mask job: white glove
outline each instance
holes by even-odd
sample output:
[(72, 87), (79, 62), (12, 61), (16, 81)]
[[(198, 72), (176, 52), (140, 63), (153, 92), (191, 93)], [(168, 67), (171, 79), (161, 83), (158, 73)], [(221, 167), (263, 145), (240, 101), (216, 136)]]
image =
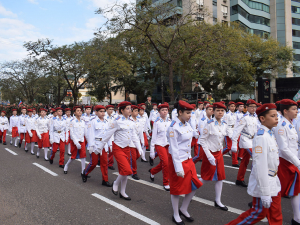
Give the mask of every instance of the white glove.
[(112, 146), (113, 145), (109, 146), (109, 149), (111, 153), (112, 151)]
[(39, 139), (43, 139), (42, 138), (40, 134), (38, 135), (37, 135)]
[(81, 149), (81, 145), (79, 143), (77, 144), (76, 145), (77, 149)]
[(216, 166), (215, 158), (212, 156), (211, 155), (208, 159), (211, 165)]
[(89, 153), (92, 154), (94, 150), (94, 148), (95, 147), (91, 146), (89, 148)]
[(144, 155), (142, 149), (139, 149), (138, 147), (138, 151), (141, 157), (144, 158)]
[(198, 139), (199, 137), (199, 135), (195, 135), (195, 139)]
[(9, 133), (12, 133), (12, 131), (13, 130), (9, 129)]
[(53, 139), (50, 139), (50, 144), (52, 145), (54, 143)]
[(272, 200), (271, 196), (261, 196), (262, 204), (264, 208), (270, 208)]
[(155, 152), (154, 151), (150, 151), (150, 158), (153, 159), (155, 158)]
[(184, 178), (184, 174), (185, 176), (184, 171), (181, 171), (176, 173), (177, 175), (178, 176)]
[(237, 152), (237, 146), (236, 145), (232, 145), (231, 150), (233, 152)]
[(33, 135), (32, 132), (28, 132), (30, 137), (34, 136)]

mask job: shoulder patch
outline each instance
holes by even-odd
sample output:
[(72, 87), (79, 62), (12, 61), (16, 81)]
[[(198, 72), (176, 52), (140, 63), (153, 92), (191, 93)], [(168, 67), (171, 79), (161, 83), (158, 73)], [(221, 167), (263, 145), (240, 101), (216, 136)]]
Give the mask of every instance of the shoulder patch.
[(209, 124), (213, 122), (213, 119), (212, 119), (207, 122)]
[(173, 120), (170, 126), (171, 127), (173, 127), (176, 123), (177, 122)]
[(285, 126), (286, 124), (286, 122), (284, 120), (282, 123), (282, 126)]
[(258, 130), (257, 135), (259, 136), (264, 134), (265, 130), (261, 128), (261, 129)]
[(255, 149), (255, 153), (262, 153), (262, 147), (260, 146), (256, 146)]
[(118, 120), (122, 117), (119, 116), (115, 119)]
[(56, 120), (58, 118), (54, 117), (53, 116), (53, 120)]
[(224, 120), (223, 119), (222, 124), (226, 124), (228, 123)]
[(159, 116), (155, 121), (155, 122), (159, 121)]
[(204, 117), (200, 120), (205, 121), (206, 118)]
[(250, 115), (248, 114), (244, 114), (243, 117)]

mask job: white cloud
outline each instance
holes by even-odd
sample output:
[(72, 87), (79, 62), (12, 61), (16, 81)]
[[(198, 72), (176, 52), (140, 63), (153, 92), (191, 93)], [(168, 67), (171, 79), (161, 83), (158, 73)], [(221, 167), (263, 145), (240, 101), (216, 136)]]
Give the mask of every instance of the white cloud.
[(0, 4), (0, 14), (1, 16), (10, 17), (16, 18), (18, 16), (12, 12), (7, 10)]
[(37, 0), (27, 0), (31, 3), (34, 4), (38, 4)]

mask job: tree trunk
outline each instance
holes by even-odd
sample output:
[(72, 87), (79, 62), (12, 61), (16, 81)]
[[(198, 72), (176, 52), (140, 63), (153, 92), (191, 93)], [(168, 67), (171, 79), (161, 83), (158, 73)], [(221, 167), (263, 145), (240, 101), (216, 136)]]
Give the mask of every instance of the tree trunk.
[(58, 85), (58, 89), (57, 96), (58, 94), (57, 99), (57, 105), (61, 104), (60, 103), (60, 91), (61, 87), (60, 83), (61, 85), (60, 80), (59, 78)]
[(185, 71), (183, 68), (182, 72), (181, 77), (180, 92), (178, 100), (179, 98), (181, 100), (182, 99), (182, 95), (184, 91), (185, 87), (185, 79), (184, 81), (185, 75)]
[(174, 91), (173, 82), (173, 64), (171, 63), (169, 63), (169, 81), (170, 95), (170, 99), (171, 101), (175, 101)]
[(73, 97), (74, 101), (74, 105), (77, 105), (78, 94), (79, 93), (75, 91), (77, 90), (72, 90)]

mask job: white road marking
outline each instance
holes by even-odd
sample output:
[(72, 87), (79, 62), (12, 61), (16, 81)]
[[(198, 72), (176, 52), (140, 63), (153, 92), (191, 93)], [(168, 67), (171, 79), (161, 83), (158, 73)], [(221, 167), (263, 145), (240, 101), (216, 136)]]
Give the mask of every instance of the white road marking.
[[(147, 185), (153, 187), (157, 189), (163, 190), (165, 191), (163, 187), (160, 185), (159, 185), (146, 181), (139, 179), (141, 180), (136, 180), (128, 176), (128, 179), (139, 183)], [(214, 202), (212, 201), (201, 198), (194, 196), (192, 199), (196, 201), (207, 205), (215, 207), (214, 206)], [(242, 210), (226, 206), (228, 207), (228, 211), (239, 215), (243, 213), (244, 211)], [(267, 219), (265, 219), (261, 221), (263, 222), (267, 222)], [(116, 172), (112, 174), (119, 175), (119, 173), (117, 172)]]
[[(239, 168), (226, 165), (223, 166), (229, 168), (230, 168), (238, 170)], [(250, 169), (246, 169), (246, 171), (251, 172), (251, 170)]]
[(11, 150), (7, 148), (4, 149), (14, 155), (18, 155), (18, 154)]
[(128, 208), (123, 205), (120, 204), (105, 197), (96, 193), (95, 193), (91, 195), (105, 202), (110, 205), (115, 207), (124, 212), (146, 223), (152, 225), (158, 225), (160, 224), (156, 222), (147, 217), (144, 216)]
[(32, 164), (40, 168), (46, 172), (52, 175), (53, 176), (57, 176), (59, 175), (53, 172), (47, 168), (37, 163), (34, 163)]

